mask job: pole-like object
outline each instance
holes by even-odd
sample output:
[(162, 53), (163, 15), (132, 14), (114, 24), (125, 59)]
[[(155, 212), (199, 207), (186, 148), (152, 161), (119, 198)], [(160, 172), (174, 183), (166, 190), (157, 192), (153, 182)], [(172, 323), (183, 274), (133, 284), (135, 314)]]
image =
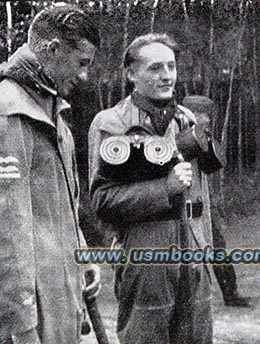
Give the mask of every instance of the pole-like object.
[(12, 29), (12, 10), (10, 1), (7, 1), (6, 3), (7, 21), (7, 42), (8, 52), (8, 56), (10, 56), (12, 51), (12, 41), (11, 37)]
[(109, 344), (108, 338), (105, 329), (100, 313), (98, 309), (97, 303), (95, 298), (93, 299), (88, 300), (86, 297), (85, 300), (90, 320), (91, 320), (92, 325), (98, 344)]
[[(83, 296), (92, 325), (98, 344), (109, 344), (108, 337), (107, 337), (104, 325), (102, 321), (101, 315), (98, 309), (98, 306), (95, 297), (90, 299), (89, 300), (88, 295), (84, 289), (83, 294)], [(94, 280), (94, 275), (88, 271), (85, 272), (85, 277), (86, 285), (90, 285)]]
[[(181, 263), (180, 268), (180, 286), (180, 292), (176, 301), (176, 306), (177, 312), (180, 312), (180, 320), (181, 334), (181, 338), (178, 338), (180, 344), (194, 343), (195, 338), (193, 322), (194, 314), (194, 279), (193, 268), (191, 264), (185, 264)], [(180, 196), (180, 244), (182, 250), (189, 249), (191, 248), (190, 235), (190, 229), (189, 218), (188, 216), (192, 215), (191, 203), (189, 199), (189, 190), (185, 190)], [(179, 163), (185, 161), (181, 153), (178, 152), (177, 159)], [(170, 328), (170, 335), (174, 343), (174, 328)], [(188, 214), (187, 209), (190, 205), (190, 214)]]

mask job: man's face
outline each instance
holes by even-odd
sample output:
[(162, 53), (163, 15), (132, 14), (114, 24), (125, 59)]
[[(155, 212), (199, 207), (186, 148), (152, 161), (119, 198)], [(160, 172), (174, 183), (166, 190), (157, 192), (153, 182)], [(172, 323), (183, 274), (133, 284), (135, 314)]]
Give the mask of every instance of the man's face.
[(95, 49), (94, 45), (85, 39), (80, 39), (77, 43), (76, 47), (72, 47), (65, 43), (60, 41), (54, 52), (52, 57), (49, 61), (48, 68), (51, 79), (55, 82), (56, 90), (58, 93), (58, 95), (66, 99), (70, 95), (73, 90), (79, 83), (87, 81), (88, 77), (88, 71), (91, 64), (94, 58), (95, 53)]
[(166, 100), (172, 98), (177, 76), (175, 56), (173, 51), (168, 47), (160, 43), (152, 43), (143, 47), (139, 51), (139, 59), (134, 64), (128, 74), (130, 79), (135, 85), (136, 91), (140, 94), (154, 100)]

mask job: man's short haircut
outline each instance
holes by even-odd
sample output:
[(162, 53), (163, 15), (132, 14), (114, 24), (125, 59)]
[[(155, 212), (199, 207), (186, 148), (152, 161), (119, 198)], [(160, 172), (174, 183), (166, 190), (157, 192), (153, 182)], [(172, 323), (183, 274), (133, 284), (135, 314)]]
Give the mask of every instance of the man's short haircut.
[(192, 96), (187, 96), (183, 99), (182, 104), (186, 107), (193, 112), (206, 113), (212, 120), (212, 117), (214, 113), (214, 102), (208, 97), (206, 96), (194, 95)]
[(86, 13), (76, 6), (74, 5), (63, 4), (63, 5), (56, 6), (45, 9), (38, 13), (31, 24), (29, 32), (29, 42), (33, 45), (40, 45), (40, 40), (44, 41), (56, 38), (63, 40), (67, 44), (74, 47), (80, 39), (86, 39), (96, 47), (99, 47), (100, 42), (99, 33), (92, 20)]
[(128, 68), (133, 63), (137, 61), (138, 61), (139, 56), (139, 52), (142, 47), (149, 45), (153, 43), (160, 43), (168, 47), (176, 54), (178, 54), (178, 49), (177, 44), (174, 39), (169, 36), (170, 35), (164, 34), (155, 33), (153, 34), (149, 34), (137, 37), (133, 42), (129, 45), (124, 54), (123, 62), (124, 68)]

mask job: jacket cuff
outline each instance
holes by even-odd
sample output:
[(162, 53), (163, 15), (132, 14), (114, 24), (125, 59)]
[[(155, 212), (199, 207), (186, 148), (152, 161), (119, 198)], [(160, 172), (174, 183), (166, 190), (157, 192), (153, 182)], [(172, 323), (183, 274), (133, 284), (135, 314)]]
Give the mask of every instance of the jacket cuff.
[[(0, 318), (1, 327), (0, 334), (0, 344), (4, 340), (11, 339), (11, 335), (24, 334), (31, 331), (36, 328), (38, 324), (36, 303), (34, 296), (23, 295), (22, 301), (20, 296), (16, 292), (15, 295), (6, 295), (6, 302), (0, 302), (1, 311)], [(13, 301), (16, 296), (15, 302)], [(2, 309), (3, 306), (6, 309)]]

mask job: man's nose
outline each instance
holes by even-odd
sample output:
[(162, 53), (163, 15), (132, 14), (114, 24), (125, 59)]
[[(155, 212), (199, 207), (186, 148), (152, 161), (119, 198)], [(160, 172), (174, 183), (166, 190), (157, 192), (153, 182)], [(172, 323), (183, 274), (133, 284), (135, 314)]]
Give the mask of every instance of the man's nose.
[(171, 79), (172, 77), (172, 72), (167, 65), (165, 66), (164, 67), (161, 74), (162, 79)]

